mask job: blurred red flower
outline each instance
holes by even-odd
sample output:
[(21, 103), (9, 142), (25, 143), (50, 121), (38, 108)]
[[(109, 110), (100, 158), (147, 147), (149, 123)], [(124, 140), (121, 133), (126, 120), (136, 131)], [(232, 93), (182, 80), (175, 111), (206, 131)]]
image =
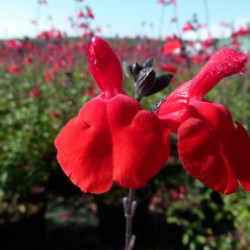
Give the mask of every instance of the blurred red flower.
[(164, 63), (162, 66), (162, 71), (170, 72), (174, 74), (176, 74), (179, 70), (175, 65), (171, 64)]
[(177, 131), (179, 140), (178, 147), (179, 155), (185, 169), (194, 177), (198, 179), (211, 188), (224, 194), (229, 194), (237, 191), (239, 180), (244, 190), (250, 190), (250, 139), (246, 131), (240, 123), (236, 122), (238, 128), (235, 128), (232, 118), (228, 110), (220, 104), (209, 102), (202, 97), (215, 86), (222, 78), (239, 72), (247, 61), (247, 54), (244, 52), (237, 52), (228, 48), (224, 48), (215, 53), (197, 75), (190, 81), (182, 85), (168, 96), (158, 109), (157, 114), (172, 131)]
[(79, 18), (83, 18), (84, 16), (83, 12), (84, 11), (80, 10), (77, 16)]
[(7, 41), (7, 47), (15, 50), (18, 50), (22, 48), (22, 43), (18, 40), (11, 39)]
[(111, 188), (113, 181), (122, 187), (135, 189), (145, 185), (149, 179), (156, 175), (165, 163), (168, 157), (170, 149), (168, 139), (170, 130), (165, 127), (162, 121), (155, 116), (155, 114), (150, 111), (143, 110), (138, 101), (126, 95), (125, 91), (122, 87), (122, 71), (120, 63), (117, 57), (106, 41), (97, 37), (93, 37), (89, 43), (87, 53), (91, 72), (96, 82), (101, 90), (101, 94), (86, 103), (80, 111), (78, 116), (69, 121), (55, 140), (55, 145), (58, 151), (57, 158), (62, 168), (71, 181), (85, 192), (96, 193), (102, 193), (107, 191)]
[(13, 63), (9, 65), (8, 69), (8, 73), (13, 74), (18, 74), (22, 72), (22, 67), (20, 65)]
[(192, 30), (194, 30), (194, 29), (193, 25), (189, 22), (187, 22), (183, 28), (182, 31), (185, 32)]
[(88, 7), (87, 8), (87, 15), (89, 18), (94, 19), (94, 16), (91, 9)]
[(51, 115), (51, 116), (55, 118), (59, 118), (61, 116), (54, 110), (52, 110)]
[(166, 38), (164, 46), (163, 53), (166, 55), (168, 55), (172, 53), (179, 52), (181, 50), (182, 46), (182, 45), (181, 41), (177, 38)]
[(39, 90), (40, 86), (37, 84), (33, 86), (35, 87), (34, 88), (30, 90), (28, 96), (31, 98), (39, 98), (40, 94), (39, 96)]

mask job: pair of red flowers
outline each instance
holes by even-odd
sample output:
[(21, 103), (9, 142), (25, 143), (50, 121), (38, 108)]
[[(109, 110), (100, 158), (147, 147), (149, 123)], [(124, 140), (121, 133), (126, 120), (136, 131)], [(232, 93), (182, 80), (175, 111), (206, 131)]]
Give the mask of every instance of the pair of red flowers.
[(238, 187), (238, 179), (245, 190), (250, 190), (250, 138), (242, 125), (236, 122), (238, 128), (235, 127), (230, 114), (224, 106), (208, 101), (202, 98), (221, 79), (232, 74), (239, 72), (247, 60), (247, 54), (229, 49), (223, 49), (215, 53), (194, 79), (180, 86), (166, 98), (155, 113), (143, 110), (139, 102), (128, 96), (122, 86), (122, 70), (118, 59), (106, 41), (95, 36), (89, 43), (87, 54), (91, 72), (102, 93), (85, 104), (80, 111), (79, 115), (68, 122), (55, 140), (55, 144), (58, 150), (57, 158), (64, 171), (71, 181), (85, 192), (96, 193), (102, 193), (108, 191), (114, 182), (122, 187), (134, 189), (144, 186), (150, 178), (154, 177), (160, 170), (168, 158), (170, 149), (169, 142), (170, 131), (177, 132), (179, 140), (178, 145), (178, 152), (184, 167), (191, 175), (200, 180), (212, 189), (227, 194), (235, 192)]

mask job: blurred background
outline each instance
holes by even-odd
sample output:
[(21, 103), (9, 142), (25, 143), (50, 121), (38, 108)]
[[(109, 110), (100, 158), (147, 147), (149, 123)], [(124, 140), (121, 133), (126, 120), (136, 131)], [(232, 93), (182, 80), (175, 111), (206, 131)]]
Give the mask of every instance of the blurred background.
[[(84, 194), (67, 179), (57, 162), (54, 139), (66, 123), (77, 115), (83, 104), (100, 93), (90, 73), (85, 54), (87, 43), (93, 35), (102, 36), (110, 42), (121, 62), (125, 60), (132, 64), (136, 61), (142, 63), (149, 58), (154, 58), (154, 68), (157, 74), (170, 73), (174, 75), (170, 86), (161, 92), (143, 99), (141, 103), (144, 109), (151, 109), (166, 95), (195, 75), (215, 51), (225, 46), (239, 50), (250, 51), (250, 0), (223, 0), (219, 1), (205, 0), (129, 0), (125, 1), (105, 0), (32, 0), (18, 1), (1, 1), (0, 18), (0, 249), (122, 249), (125, 239), (125, 222), (122, 205), (122, 198), (127, 195), (128, 190), (114, 185), (109, 192), (101, 195)], [(136, 191), (136, 198), (138, 205), (134, 220), (133, 232), (137, 237), (135, 249), (248, 249), (250, 245), (250, 203), (249, 194), (240, 188), (236, 194), (224, 196), (208, 188), (190, 176), (183, 168), (178, 158), (177, 150), (173, 150), (170, 157), (159, 174), (144, 187)], [(222, 80), (206, 97), (210, 101), (221, 103), (229, 109), (234, 120), (239, 121), (250, 133), (250, 66), (248, 62), (242, 72)], [(134, 83), (124, 75), (124, 87), (130, 96), (134, 96)]]

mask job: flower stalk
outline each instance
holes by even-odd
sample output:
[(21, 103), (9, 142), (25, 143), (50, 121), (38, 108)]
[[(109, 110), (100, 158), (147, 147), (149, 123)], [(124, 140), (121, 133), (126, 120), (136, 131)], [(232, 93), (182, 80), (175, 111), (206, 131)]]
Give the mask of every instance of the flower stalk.
[(134, 200), (135, 190), (133, 189), (129, 189), (129, 195), (128, 197), (124, 197), (123, 200), (124, 213), (126, 220), (126, 229), (125, 246), (125, 250), (132, 250), (134, 246), (136, 238), (135, 235), (132, 235), (132, 226), (133, 218), (135, 213), (136, 207), (136, 201)]

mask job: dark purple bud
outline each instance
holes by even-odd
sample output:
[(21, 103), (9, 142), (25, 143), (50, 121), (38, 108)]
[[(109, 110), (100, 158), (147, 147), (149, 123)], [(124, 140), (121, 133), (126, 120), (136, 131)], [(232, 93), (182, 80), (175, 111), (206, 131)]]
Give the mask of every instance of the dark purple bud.
[(132, 67), (132, 71), (135, 76), (137, 76), (142, 69), (143, 69), (142, 66), (143, 65), (138, 64), (140, 63), (135, 62)]
[(139, 97), (143, 97), (152, 87), (155, 81), (155, 76), (156, 74), (152, 67), (150, 68), (146, 68), (141, 70), (138, 75), (135, 82), (136, 86), (136, 98)]
[(172, 74), (165, 74), (161, 75), (157, 77), (156, 77), (155, 81), (153, 85), (145, 95), (146, 96), (148, 96), (156, 93), (166, 88), (170, 83), (173, 76)]
[(129, 78), (135, 80), (136, 76), (136, 74), (135, 76), (132, 70), (132, 64), (131, 66), (128, 62), (124, 61), (123, 62), (123, 67), (125, 75)]
[(146, 60), (144, 64), (141, 66), (144, 68), (149, 68), (153, 67), (153, 58), (149, 58), (151, 59)]

